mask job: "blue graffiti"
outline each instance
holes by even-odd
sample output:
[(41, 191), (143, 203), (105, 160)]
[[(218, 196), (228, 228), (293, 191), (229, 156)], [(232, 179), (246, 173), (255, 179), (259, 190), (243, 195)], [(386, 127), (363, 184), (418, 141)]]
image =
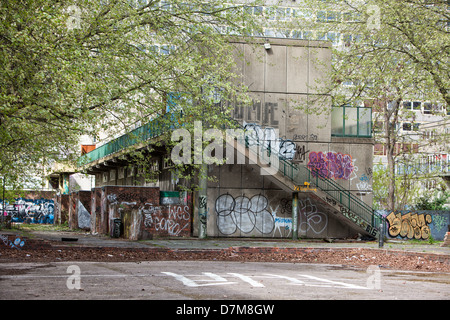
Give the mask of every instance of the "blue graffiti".
[[(54, 200), (44, 199), (43, 198), (34, 200), (30, 199), (19, 198), (16, 199), (14, 204), (5, 203), (5, 207), (2, 213), (6, 216), (10, 216), (12, 222), (36, 223), (45, 224), (54, 224), (54, 209), (55, 207)], [(0, 208), (2, 205), (0, 202)]]
[(7, 235), (0, 235), (0, 238), (6, 246), (13, 248), (21, 249), (25, 244), (25, 241), (18, 237), (13, 241), (9, 240)]

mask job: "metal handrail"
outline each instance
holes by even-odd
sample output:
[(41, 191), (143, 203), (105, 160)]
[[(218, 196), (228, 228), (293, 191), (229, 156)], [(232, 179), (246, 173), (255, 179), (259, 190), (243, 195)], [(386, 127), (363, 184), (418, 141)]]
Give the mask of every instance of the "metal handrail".
[[(311, 171), (307, 166), (295, 164), (265, 147), (256, 140), (257, 151), (256, 155), (268, 163), (278, 162), (278, 166), (277, 170), (297, 185), (303, 185), (305, 181), (326, 193), (329, 197), (360, 218), (373, 226), (377, 225), (378, 218), (372, 208), (335, 182), (324, 176), (318, 171)], [(100, 159), (141, 142), (160, 136), (163, 133), (178, 127), (180, 123), (177, 119), (181, 114), (168, 113), (164, 115), (156, 118), (142, 126), (133, 130), (82, 156), (78, 160), (78, 165), (81, 166)], [(249, 148), (248, 140), (244, 134), (244, 139), (236, 139), (253, 153), (255, 148)], [(233, 121), (236, 127), (246, 130), (237, 121)]]
[(178, 118), (179, 114), (171, 113), (166, 113), (135, 129), (79, 157), (76, 164), (80, 167), (105, 157), (149, 139), (158, 137), (163, 133), (173, 129), (179, 126)]
[[(259, 148), (257, 156), (258, 156), (267, 163), (272, 164), (274, 163), (274, 156), (278, 156), (278, 171), (297, 185), (303, 185), (305, 181), (311, 185), (316, 187), (326, 193), (331, 198), (348, 210), (356, 215), (367, 223), (373, 226), (379, 225), (375, 221), (377, 218), (372, 208), (358, 198), (349, 191), (343, 188), (335, 182), (324, 176), (320, 172), (312, 171), (306, 166), (295, 164), (281, 156), (273, 154), (271, 150), (267, 149), (263, 145), (256, 141), (255, 145)], [(244, 140), (245, 147), (249, 147), (248, 140)], [(254, 152), (254, 148), (250, 148), (248, 149)]]

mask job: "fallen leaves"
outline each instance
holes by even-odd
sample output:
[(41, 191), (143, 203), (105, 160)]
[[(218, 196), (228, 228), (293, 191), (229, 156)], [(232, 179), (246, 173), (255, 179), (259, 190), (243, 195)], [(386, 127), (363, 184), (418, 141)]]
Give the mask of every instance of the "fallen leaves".
[(423, 270), (435, 272), (450, 272), (450, 265), (437, 260), (433, 260), (419, 254), (411, 254), (405, 255), (384, 250), (361, 249), (357, 248), (349, 249), (312, 250), (311, 252), (306, 251), (302, 252), (269, 250), (258, 253), (258, 249), (243, 251), (234, 248), (222, 249), (194, 250), (184, 249), (178, 250), (164, 249), (150, 249), (117, 248), (107, 247), (102, 248), (78, 247), (57, 247), (59, 248), (47, 249), (24, 250), (10, 249), (2, 250), (0, 262), (32, 262), (73, 261), (106, 261), (129, 262), (168, 260), (178, 260), (238, 261), (245, 262), (276, 262), (299, 263), (317, 263), (363, 267), (375, 265), (385, 268), (400, 270)]

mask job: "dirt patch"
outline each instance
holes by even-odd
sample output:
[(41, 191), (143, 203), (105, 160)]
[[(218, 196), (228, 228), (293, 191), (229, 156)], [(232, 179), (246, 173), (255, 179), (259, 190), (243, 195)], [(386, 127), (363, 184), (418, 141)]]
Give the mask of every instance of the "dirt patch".
[(82, 247), (60, 247), (28, 250), (24, 249), (8, 248), (0, 250), (0, 262), (40, 262), (45, 263), (67, 261), (98, 261), (119, 262), (172, 260), (188, 260), (273, 262), (306, 263), (321, 263), (354, 267), (366, 267), (370, 265), (376, 265), (383, 269), (420, 271), (431, 272), (450, 272), (449, 256), (406, 253), (395, 251), (371, 249), (353, 249), (338, 248), (334, 249), (300, 248), (264, 248), (232, 247), (225, 249), (181, 249), (177, 250), (165, 248), (118, 248), (104, 247), (100, 248)]

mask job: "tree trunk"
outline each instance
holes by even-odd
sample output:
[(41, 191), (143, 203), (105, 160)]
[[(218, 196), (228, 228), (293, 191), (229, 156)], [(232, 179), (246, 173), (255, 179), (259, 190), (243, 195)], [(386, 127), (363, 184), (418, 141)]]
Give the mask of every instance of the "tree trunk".
[(398, 115), (402, 99), (398, 99), (392, 102), (392, 108), (390, 111), (388, 108), (388, 101), (384, 105), (384, 121), (386, 137), (387, 160), (388, 164), (388, 195), (387, 202), (388, 210), (394, 211), (396, 207), (396, 202), (395, 169), (395, 150), (397, 142), (396, 133), (396, 125), (398, 122)]

